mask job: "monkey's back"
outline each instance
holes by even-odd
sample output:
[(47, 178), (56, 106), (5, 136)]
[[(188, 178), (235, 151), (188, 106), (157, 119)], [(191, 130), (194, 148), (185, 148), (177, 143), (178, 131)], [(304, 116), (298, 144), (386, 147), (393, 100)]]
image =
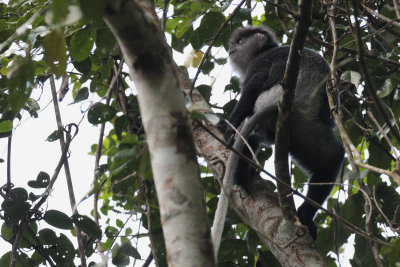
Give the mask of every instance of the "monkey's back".
[[(335, 125), (330, 117), (330, 112), (326, 92), (326, 82), (329, 78), (330, 69), (328, 64), (322, 56), (310, 49), (304, 48), (302, 54), (296, 86), (293, 106), (296, 111), (302, 113), (305, 118), (311, 120), (316, 119), (320, 119), (332, 126)], [(255, 83), (254, 75), (249, 74), (254, 73), (265, 72), (268, 78), (268, 83), (262, 88), (262, 92), (258, 97), (254, 109), (255, 113), (270, 105), (276, 104), (282, 93), (282, 88), (279, 83), (283, 79), (290, 48), (289, 46), (282, 46), (262, 52), (250, 63), (252, 67), (248, 71), (242, 88), (246, 91), (246, 87), (252, 87), (251, 83)]]

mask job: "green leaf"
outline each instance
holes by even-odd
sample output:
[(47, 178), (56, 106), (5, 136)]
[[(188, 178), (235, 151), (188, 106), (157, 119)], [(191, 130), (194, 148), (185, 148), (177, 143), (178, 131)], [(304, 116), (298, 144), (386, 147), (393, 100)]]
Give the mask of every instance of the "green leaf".
[(112, 263), (118, 266), (125, 266), (129, 264), (129, 257), (132, 257), (136, 259), (141, 259), (141, 257), (138, 251), (131, 245), (129, 241), (126, 242), (124, 242), (120, 247), (119, 244), (115, 244), (113, 248), (112, 249)]
[(368, 241), (368, 240), (363, 237), (359, 235), (355, 235), (355, 246), (354, 244), (355, 251), (353, 257), (350, 261), (351, 265), (349, 266), (365, 266), (367, 267), (372, 266), (370, 267), (375, 266), (374, 254)]
[(117, 112), (115, 108), (111, 106), (106, 105), (102, 103), (98, 102), (99, 103), (96, 103), (89, 109), (88, 114), (88, 121), (92, 124), (97, 124), (104, 123), (111, 120), (115, 116)]
[(37, 195), (31, 192), (31, 194), (30, 192), (28, 198), (31, 202), (35, 202), (37, 199), (41, 198), (41, 195)]
[(41, 171), (38, 175), (36, 179), (37, 180), (32, 180), (28, 181), (28, 186), (29, 186), (33, 188), (46, 188), (48, 185), (50, 181), (50, 177), (49, 174), (46, 173)]
[(10, 190), (8, 194), (9, 198), (3, 202), (1, 206), (4, 212), (3, 217), (8, 226), (12, 225), (18, 222), (25, 217), (27, 213), (31, 206), (26, 200), (28, 199), (28, 195), (26, 190), (22, 188), (15, 188)]
[[(90, 257), (94, 252), (96, 247), (95, 245), (95, 241), (88, 237), (89, 236), (84, 235), (83, 237), (83, 241), (85, 250), (85, 253), (86, 257)], [(89, 266), (91, 266), (90, 263)]]
[(304, 172), (296, 165), (295, 164), (293, 169), (292, 167), (292, 173), (295, 179), (294, 180), (294, 184), (293, 184), (296, 189), (298, 187), (303, 188), (305, 182), (306, 184), (308, 180), (308, 176), (304, 174)]
[(390, 168), (392, 159), (391, 158), (383, 149), (377, 144), (373, 143), (375, 142), (370, 142), (369, 145), (368, 150), (370, 154), (370, 156), (368, 159), (368, 163), (373, 166), (384, 169), (386, 169)]
[(14, 114), (18, 114), (22, 108), (23, 107), (24, 107), (26, 102), (29, 97), (30, 92), (26, 91), (22, 91), (18, 90), (19, 91), (12, 91), (8, 97), (8, 103), (14, 113)]
[(103, 16), (106, 5), (106, 0), (96, 0), (96, 3), (91, 0), (81, 0), (79, 1), (81, 9), (84, 14), (84, 17), (91, 20), (99, 24), (102, 23)]
[(46, 35), (44, 39), (43, 46), (45, 51), (45, 55), (44, 57), (46, 62), (50, 68), (56, 75), (58, 77), (65, 73), (66, 67), (67, 58), (66, 51), (66, 45), (65, 38), (63, 34), (57, 31), (52, 31), (50, 34)]
[[(362, 217), (364, 213), (363, 207), (364, 199), (360, 191), (346, 201), (340, 208), (338, 214), (345, 219), (357, 227), (361, 227), (362, 221), (363, 223)], [(351, 234), (350, 230), (349, 230), (342, 224), (338, 223), (336, 226), (336, 241), (339, 247), (346, 242)], [(318, 238), (317, 243), (317, 247), (324, 247), (328, 249), (332, 249), (332, 243), (327, 241), (332, 239), (332, 235), (327, 235), (325, 233), (324, 237), (329, 239), (322, 239)], [(333, 223), (329, 230), (332, 234), (333, 230)], [(333, 200), (334, 205), (336, 205), (336, 200)], [(328, 208), (330, 206), (328, 202)], [(326, 247), (329, 246), (329, 248)]]
[(87, 99), (89, 95), (89, 91), (88, 87), (84, 87), (80, 89), (76, 95), (74, 101), (68, 105), (70, 105), (75, 104)]
[(37, 113), (40, 109), (40, 107), (38, 103), (35, 99), (31, 98), (28, 98), (27, 102), (26, 100), (26, 105), (24, 109), (25, 109), (29, 112), (32, 117), (36, 118), (38, 117), (38, 113)]
[(96, 41), (95, 41), (97, 49), (99, 49), (104, 55), (108, 55), (112, 50), (116, 44), (116, 40), (114, 36), (108, 27), (105, 27), (97, 29), (96, 34)]
[[(17, 252), (16, 259), (16, 267), (31, 266), (32, 266), (31, 260), (30, 259), (25, 253), (21, 252)], [(10, 266), (11, 258), (11, 251), (6, 253), (0, 258), (0, 266)]]
[(11, 132), (13, 128), (13, 124), (12, 122), (7, 120), (8, 121), (4, 121), (0, 122), (0, 132), (2, 133), (7, 132)]
[[(33, 244), (35, 244), (35, 240), (34, 236), (36, 236), (38, 228), (36, 222), (32, 222), (27, 226), (31, 229), (29, 231), (26, 227), (23, 231), (23, 232), (20, 244), (19, 245), (20, 248), (26, 248), (31, 249), (33, 248)], [(31, 233), (31, 231), (34, 235), (33, 237)]]
[(89, 236), (96, 240), (102, 239), (101, 238), (102, 232), (98, 225), (91, 219), (88, 217), (84, 215), (78, 215), (76, 214), (71, 216), (73, 223), (77, 225), (80, 229), (80, 230), (84, 232)]
[(400, 207), (400, 197), (399, 195), (394, 188), (388, 186), (384, 183), (380, 183), (376, 188), (376, 199), (378, 203), (379, 203), (384, 214), (391, 220), (394, 218), (395, 212), (398, 207)]
[(239, 79), (235, 76), (234, 75), (231, 79), (229, 84), (227, 85), (226, 86), (224, 90), (225, 92), (227, 91), (231, 91), (235, 93), (239, 93), (240, 91), (240, 86)]
[(190, 42), (190, 39), (193, 32), (193, 25), (191, 24), (190, 26), (180, 38), (178, 38), (175, 34), (171, 34), (172, 39), (171, 41), (171, 45), (173, 49), (179, 52), (184, 53), (184, 48), (187, 47)]
[(127, 131), (128, 123), (129, 125), (128, 118), (124, 115), (121, 116), (116, 118), (118, 119), (115, 120), (115, 126), (114, 124), (115, 130), (115, 132), (119, 141), (120, 140), (122, 139), (122, 133), (125, 131)]
[(207, 41), (214, 37), (214, 36), (225, 21), (225, 17), (222, 13), (218, 12), (210, 12), (205, 14), (202, 20), (200, 25), (194, 32), (191, 39), (191, 43), (192, 45), (195, 50), (199, 50)]
[(57, 243), (57, 237), (54, 231), (48, 228), (46, 228), (41, 230), (40, 230), (38, 234), (38, 238), (44, 246), (45, 245), (53, 245)]
[(68, 238), (68, 237), (63, 234), (60, 234), (60, 236), (57, 240), (56, 246), (56, 250), (50, 250), (51, 252), (51, 256), (56, 259), (57, 266), (73, 266), (73, 260), (75, 256), (76, 251), (72, 243)]
[(8, 194), (8, 199), (7, 201), (15, 202), (19, 202), (26, 201), (28, 197), (28, 194), (27, 191), (23, 188), (16, 187), (18, 188), (11, 189)]
[(46, 140), (46, 141), (51, 142), (58, 140), (61, 136), (62, 132), (60, 130), (56, 130), (48, 136)]
[(92, 67), (92, 64), (90, 56), (88, 57), (82, 61), (80, 61), (72, 60), (72, 63), (76, 69), (80, 72), (85, 75), (88, 75)]
[(224, 114), (230, 114), (233, 110), (236, 105), (237, 101), (236, 99), (232, 99), (223, 106)]
[(346, 71), (341, 75), (341, 79), (344, 80), (349, 81), (357, 88), (361, 81), (361, 74), (359, 72), (351, 71)]
[[(10, 61), (7, 66), (7, 77), (15, 89), (19, 88), (19, 89), (25, 90), (21, 92), (19, 93), (23, 94), (26, 98), (29, 96), (25, 91), (28, 87), (28, 85), (32, 83), (34, 76), (35, 71), (34, 64), (31, 59), (31, 57), (25, 57), (17, 56), (14, 60)], [(26, 99), (23, 100), (24, 104)]]
[(141, 259), (141, 257), (139, 253), (129, 242), (124, 242), (120, 247), (118, 253), (123, 253), (129, 256), (137, 259)]
[(177, 24), (176, 32), (175, 34), (178, 39), (180, 38), (192, 27), (193, 23), (194, 22), (189, 19), (182, 19), (178, 25)]
[(9, 252), (5, 253), (0, 259), (0, 266), (10, 266), (11, 260), (11, 256), (12, 254), (10, 250)]
[(200, 92), (204, 99), (208, 102), (210, 101), (211, 94), (211, 90), (212, 90), (211, 86), (203, 84), (196, 87), (196, 89)]
[(7, 223), (3, 223), (1, 229), (1, 237), (6, 240), (9, 241), (11, 241), (14, 236), (14, 231), (13, 227), (9, 227), (5, 224)]
[(34, 266), (42, 266), (40, 265), (46, 261), (46, 257), (45, 259), (38, 251), (36, 251), (32, 254), (31, 259), (34, 263), (35, 264), (37, 264)]
[(69, 216), (57, 210), (48, 210), (45, 214), (43, 218), (49, 224), (57, 228), (68, 230), (72, 229), (73, 227), (72, 221)]
[(111, 73), (111, 71), (114, 65), (114, 61), (113, 60), (109, 58), (106, 63), (107, 64), (103, 64), (100, 70), (101, 76), (104, 79), (108, 79), (110, 77)]
[(390, 79), (386, 79), (384, 84), (380, 90), (378, 92), (377, 90), (377, 95), (379, 98), (383, 98), (387, 96), (394, 90), (396, 86), (394, 85)]
[(93, 47), (94, 43), (93, 33), (91, 29), (92, 28), (85, 28), (75, 33), (72, 37), (69, 50), (72, 58), (77, 61), (82, 61), (86, 59), (89, 55)]
[(400, 238), (394, 238), (390, 243), (390, 247), (388, 246), (382, 246), (381, 249), (381, 254), (386, 256), (391, 264), (389, 265), (391, 266), (395, 266), (399, 264), (400, 262)]

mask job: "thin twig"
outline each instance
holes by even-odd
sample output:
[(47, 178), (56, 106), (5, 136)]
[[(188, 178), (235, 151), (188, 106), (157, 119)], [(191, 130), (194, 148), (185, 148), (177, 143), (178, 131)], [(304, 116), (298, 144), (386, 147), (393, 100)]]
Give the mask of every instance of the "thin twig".
[[(99, 168), (100, 161), (105, 128), (105, 123), (101, 123), (100, 132), (96, 150), (95, 158), (94, 179), (93, 185), (97, 183), (99, 176), (98, 178), (96, 174)], [(120, 73), (122, 71), (122, 67), (124, 62), (122, 59), (119, 66), (117, 70), (114, 65), (114, 74), (109, 85), (107, 92), (105, 96), (106, 100), (106, 105), (109, 105), (111, 99), (112, 91)], [(94, 192), (93, 207), (93, 215), (95, 223), (100, 226), (99, 222), (98, 203), (100, 188)], [(107, 262), (107, 258), (104, 253), (104, 249), (102, 243), (98, 241), (97, 246), (99, 251), (102, 258), (103, 262)]]
[(132, 212), (123, 224), (119, 230), (115, 238), (110, 245), (110, 247), (109, 251), (111, 251), (115, 242), (116, 242), (117, 237), (121, 236), (120, 235), (120, 234), (125, 227), (125, 226), (131, 218), (133, 215), (133, 214)]
[(70, 134), (68, 133), (67, 132), (65, 145), (63, 150), (59, 161), (52, 176), (48, 185), (45, 191), (42, 195), (42, 196), (41, 200), (37, 202), (33, 208), (33, 210), (38, 210), (41, 205), (45, 202), (47, 198), (50, 194), (52, 190), (53, 186), (55, 182), (58, 177), (59, 173), (67, 158), (68, 152), (70, 145), (72, 139)]
[(394, 229), (392, 226), (392, 224), (388, 217), (386, 215), (380, 207), (379, 203), (377, 202), (376, 193), (376, 188), (374, 185), (373, 190), (373, 198), (375, 205), (379, 212), (385, 220), (389, 226), (392, 231), (398, 231), (398, 229)]
[(400, 10), (398, 0), (393, 0), (395, 12), (396, 12), (397, 20), (400, 20)]
[(43, 246), (41, 242), (34, 231), (33, 231), (29, 225), (27, 225), (26, 228), (29, 233), (31, 237), (35, 242), (35, 248), (38, 253), (44, 258), (45, 258), (51, 267), (56, 266), (53, 262), (47, 250), (44, 249)]
[(10, 185), (11, 185), (11, 155), (12, 139), (12, 135), (8, 137), (7, 156), (7, 184)]
[(26, 225), (24, 221), (22, 221), (19, 226), (18, 229), (15, 239), (12, 245), (11, 258), (9, 267), (15, 267), (17, 262), (17, 250), (19, 246), (19, 243), (21, 239), (25, 226)]
[(153, 254), (151, 251), (149, 255), (147, 258), (142, 267), (148, 267), (152, 261), (153, 259)]
[(282, 16), (280, 12), (280, 8), (284, 8), (279, 5), (279, 0), (275, 0), (274, 5), (275, 3), (275, 12), (276, 16), (278, 19), (286, 35), (291, 37), (291, 34), (290, 34), (287, 26), (283, 20)]
[[(368, 7), (361, 3), (360, 3), (361, 5), (364, 9), (364, 11), (371, 15), (372, 15), (389, 24), (398, 27), (400, 27), (400, 23), (396, 21), (386, 17), (378, 12)], [(357, 8), (357, 4), (354, 8), (355, 9)]]
[(190, 95), (191, 95), (198, 77), (205, 61), (207, 58), (211, 50), (211, 49), (227, 24), (232, 20), (235, 15), (239, 10), (241, 7), (247, 0), (242, 0), (238, 5), (233, 11), (220, 28), (216, 34), (212, 39), (212, 40), (203, 56), (201, 61), (199, 65), (195, 76), (193, 80), (189, 94)]
[[(329, 20), (332, 36), (334, 43), (334, 48), (331, 65), (331, 76), (336, 88), (337, 88), (339, 81), (338, 76), (334, 68), (336, 64), (337, 55), (338, 49), (338, 41), (335, 20), (335, 8), (337, 1), (333, 0), (332, 6), (328, 9)], [(372, 238), (377, 239), (373, 234), (372, 229), (372, 216), (373, 210), (371, 201), (368, 193), (366, 193), (370, 191), (368, 189), (362, 181), (359, 181), (360, 186), (360, 190), (363, 194), (365, 201), (364, 209), (366, 214), (366, 219), (365, 226), (367, 234)], [(358, 169), (352, 156), (350, 152), (350, 147), (354, 147), (347, 135), (346, 131), (344, 130), (343, 123), (343, 116), (342, 112), (340, 108), (336, 108), (334, 114), (336, 120), (339, 125), (340, 133), (344, 141), (349, 141), (345, 143), (345, 149), (350, 161), (352, 167), (354, 172), (358, 172)], [(382, 263), (379, 259), (379, 248), (377, 243), (369, 239), (369, 243), (373, 252), (375, 259), (376, 264), (380, 267)], [(328, 94), (330, 97), (329, 103), (332, 104), (332, 91), (328, 89)], [(349, 186), (353, 186), (351, 183)]]
[[(368, 51), (364, 51), (365, 53), (365, 57), (366, 57), (378, 60), (385, 64), (388, 64), (394, 66), (398, 68), (400, 67), (400, 62), (395, 61), (379, 56), (376, 55)], [(325, 47), (329, 49), (333, 49), (333, 45), (329, 43), (325, 42), (312, 34), (309, 32), (307, 36), (308, 38), (309, 36), (309, 40), (317, 44)], [(343, 52), (345, 53), (349, 53), (355, 55), (357, 54), (357, 51), (342, 46), (338, 46), (338, 50)]]
[(151, 186), (150, 182), (144, 179), (142, 180), (144, 180), (146, 201), (146, 212), (148, 223), (148, 232), (150, 241), (150, 245), (154, 261), (155, 266), (158, 267), (159, 265), (157, 255), (157, 251), (153, 234), (153, 223), (151, 215), (152, 210), (151, 207)]
[(395, 156), (397, 162), (399, 158), (399, 157), (398, 153), (395, 147), (385, 132), (379, 124), (378, 122), (372, 113), (370, 109), (368, 109), (367, 113), (368, 115), (371, 119), (375, 125), (378, 129), (379, 131), (383, 136), (387, 143), (391, 149), (391, 150)]
[(170, 0), (163, 0), (163, 12), (161, 24), (161, 31), (163, 32), (165, 31), (165, 27), (167, 19), (168, 6), (168, 2), (169, 4)]
[[(247, 0), (246, 3), (246, 7), (249, 9), (251, 9), (251, 0)], [(247, 21), (248, 23), (248, 25), (252, 25), (252, 20), (251, 13)]]
[(225, 119), (224, 120), (228, 125), (231, 129), (233, 129), (239, 138), (241, 138), (245, 145), (249, 150), (253, 159), (257, 165), (261, 165), (260, 164), (256, 156), (256, 155), (248, 142), (238, 130), (237, 128), (232, 125), (229, 121), (230, 120)]
[[(59, 139), (62, 152), (64, 150), (65, 144), (63, 129), (62, 125), (61, 116), (58, 104), (56, 89), (55, 85), (54, 76), (50, 74), (50, 84), (55, 112), (56, 120), (58, 128), (61, 134)], [(64, 166), (69, 195), (70, 203), (73, 214), (79, 214), (76, 206), (76, 202), (74, 193), (73, 188), (71, 175), (69, 166), (68, 159), (65, 159)], [(76, 224), (75, 226), (76, 233), (78, 244), (78, 249), (81, 261), (81, 267), (87, 267), (86, 260), (86, 255), (85, 257), (83, 238), (79, 228)]]
[(374, 101), (374, 103), (380, 114), (384, 119), (390, 129), (392, 133), (400, 144), (400, 136), (398, 132), (393, 128), (388, 117), (383, 109), (381, 102), (376, 93), (375, 89), (373, 85), (367, 68), (364, 59), (364, 50), (362, 46), (361, 37), (360, 24), (359, 19), (358, 8), (357, 10), (358, 3), (356, 0), (352, 0), (355, 24), (354, 31), (355, 29), (354, 36), (357, 42), (356, 43), (358, 58), (358, 62), (360, 67), (360, 71), (363, 77), (365, 84), (365, 86)]
[(292, 16), (293, 16), (294, 19), (297, 20), (299, 19), (299, 15), (291, 9), (284, 7), (276, 3), (271, 0), (265, 0), (263, 1), (267, 2), (272, 5), (284, 11)]

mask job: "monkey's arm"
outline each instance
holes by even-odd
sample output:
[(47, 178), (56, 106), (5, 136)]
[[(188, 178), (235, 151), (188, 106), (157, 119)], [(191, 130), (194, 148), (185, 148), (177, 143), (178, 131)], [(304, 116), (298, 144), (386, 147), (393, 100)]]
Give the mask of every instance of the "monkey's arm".
[[(269, 89), (282, 80), (286, 64), (286, 60), (280, 60), (275, 63), (269, 66), (267, 64), (263, 64), (262, 69), (264, 70), (261, 72), (259, 71), (254, 73), (251, 77), (245, 80), (243, 87), (241, 96), (239, 100), (231, 114), (229, 118), (229, 122), (236, 128), (238, 128), (244, 120), (246, 118), (250, 116), (254, 113), (254, 109), (255, 103), (259, 95), (263, 92)], [(235, 131), (230, 127), (225, 127), (225, 139), (230, 140)], [(255, 68), (262, 67), (255, 63)]]
[[(256, 100), (259, 95), (263, 90), (264, 82), (268, 80), (268, 73), (259, 72), (252, 75), (250, 79), (246, 79), (245, 83), (244, 83), (240, 99), (239, 100), (231, 114), (228, 120), (236, 129), (240, 126), (244, 119), (252, 115), (253, 113), (254, 107)], [(225, 139), (229, 141), (235, 131), (229, 126), (225, 130)]]
[[(211, 232), (212, 240), (214, 247), (215, 258), (217, 257), (222, 234), (224, 227), (225, 219), (227, 212), (231, 190), (234, 183), (234, 177), (236, 169), (239, 159), (239, 155), (232, 151), (230, 154), (227, 165), (223, 180), (223, 184), (221, 187), (221, 192), (216, 211)], [(259, 112), (254, 114), (245, 124), (241, 130), (240, 134), (244, 139), (248, 139), (256, 125), (267, 118), (277, 116), (278, 109), (278, 105), (272, 105)], [(244, 144), (242, 138), (237, 138), (234, 143), (233, 148), (237, 151), (242, 151)]]

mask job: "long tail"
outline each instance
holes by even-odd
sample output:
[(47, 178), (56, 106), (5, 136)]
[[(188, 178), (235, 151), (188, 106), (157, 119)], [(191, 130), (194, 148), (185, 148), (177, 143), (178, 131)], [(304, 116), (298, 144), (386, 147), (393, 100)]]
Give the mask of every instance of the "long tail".
[[(221, 188), (221, 192), (211, 231), (211, 235), (214, 248), (214, 253), (216, 260), (221, 240), (222, 233), (224, 228), (225, 219), (227, 212), (231, 190), (233, 186), (234, 175), (235, 173), (239, 158), (239, 155), (232, 151), (230, 154), (227, 168), (225, 168), (225, 172), (223, 180), (223, 184)], [(241, 130), (240, 134), (243, 138), (247, 139), (253, 131), (256, 125), (262, 121), (264, 121), (269, 118), (277, 115), (278, 109), (278, 105), (272, 105), (274, 106), (269, 106), (259, 112), (254, 114), (250, 119), (246, 121)], [(241, 151), (243, 147), (244, 143), (242, 138), (236, 138), (233, 148), (234, 148), (234, 151)]]

